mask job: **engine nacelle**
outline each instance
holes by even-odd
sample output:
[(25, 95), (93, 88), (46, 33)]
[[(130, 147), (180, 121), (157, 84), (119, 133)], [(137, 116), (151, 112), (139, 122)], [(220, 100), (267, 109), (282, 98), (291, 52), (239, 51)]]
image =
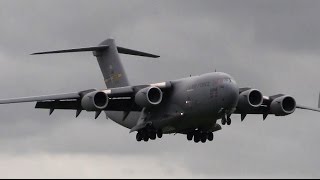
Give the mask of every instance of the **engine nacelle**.
[(254, 89), (250, 89), (250, 90), (245, 91), (240, 94), (239, 97), (238, 106), (236, 107), (242, 111), (248, 111), (254, 108), (261, 106), (263, 102), (263, 97), (262, 93), (258, 90)]
[(163, 93), (160, 88), (156, 87), (148, 87), (143, 89), (142, 89), (136, 93), (135, 98), (135, 103), (141, 107), (152, 107), (158, 105), (162, 102), (163, 94)]
[(285, 116), (291, 114), (295, 111), (296, 107), (296, 102), (294, 98), (290, 96), (283, 96), (278, 98), (277, 98), (272, 101), (270, 105), (270, 109), (271, 113), (276, 115), (277, 116)]
[(103, 92), (99, 91), (96, 91), (89, 93), (84, 96), (81, 101), (81, 105), (84, 110), (89, 111), (100, 111), (105, 109), (106, 108), (107, 108), (109, 102), (109, 98), (107, 94)]

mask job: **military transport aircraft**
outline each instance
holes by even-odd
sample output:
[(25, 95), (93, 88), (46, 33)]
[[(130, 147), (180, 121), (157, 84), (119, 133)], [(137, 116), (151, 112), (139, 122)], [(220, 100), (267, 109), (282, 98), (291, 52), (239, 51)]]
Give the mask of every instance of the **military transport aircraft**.
[(175, 80), (153, 84), (137, 85), (129, 85), (126, 73), (119, 58), (119, 54), (124, 54), (154, 58), (158, 58), (159, 56), (134, 50), (116, 46), (114, 39), (109, 39), (102, 42), (99, 46), (82, 48), (35, 53), (31, 55), (92, 51), (94, 56), (96, 56), (104, 78), (107, 89), (92, 89), (71, 93), (2, 100), (0, 100), (0, 104), (4, 104), (28, 102), (36, 102), (35, 108), (50, 110), (50, 116), (55, 109), (64, 110), (75, 110), (77, 118), (82, 111), (94, 112), (97, 119), (103, 110), (106, 114), (107, 118), (111, 119), (117, 123), (127, 128), (132, 132), (137, 132), (136, 137), (137, 141), (145, 141), (154, 140), (161, 137), (165, 134), (178, 133), (186, 135), (189, 141), (200, 142), (212, 141), (214, 137), (213, 133), (222, 129), (218, 122), (221, 118), (221, 125), (231, 125), (231, 114), (241, 114), (242, 122), (248, 114), (262, 114), (264, 121), (268, 115), (285, 116), (294, 113), (296, 109), (305, 109), (320, 112), (320, 109), (306, 107), (297, 104), (295, 99), (289, 95), (281, 94), (270, 96), (264, 96), (259, 90), (251, 88), (239, 88), (234, 78), (227, 74), (220, 72), (216, 72)]

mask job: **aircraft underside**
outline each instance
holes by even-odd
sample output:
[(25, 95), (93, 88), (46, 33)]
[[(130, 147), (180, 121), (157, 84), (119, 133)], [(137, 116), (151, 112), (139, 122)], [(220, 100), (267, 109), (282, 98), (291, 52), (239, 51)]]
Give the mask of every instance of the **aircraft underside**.
[[(150, 140), (155, 140), (158, 138), (162, 138), (164, 134), (182, 134), (187, 135), (187, 140), (192, 141), (193, 139), (195, 143), (201, 142), (205, 143), (207, 141), (213, 141), (214, 135), (213, 133), (222, 129), (220, 125), (216, 123), (218, 119), (213, 117), (209, 119), (201, 119), (191, 118), (189, 119), (185, 117), (178, 117), (180, 118), (170, 120), (171, 122), (160, 123), (156, 123), (156, 126), (150, 125), (138, 131), (136, 135), (136, 141), (143, 141), (147, 142)], [(131, 112), (124, 121), (123, 118), (126, 112), (115, 112), (105, 111), (107, 117), (118, 124), (129, 129), (131, 129), (136, 125), (139, 118), (141, 112)], [(182, 121), (185, 123), (180, 123), (177, 121)], [(162, 129), (160, 131), (156, 129)]]

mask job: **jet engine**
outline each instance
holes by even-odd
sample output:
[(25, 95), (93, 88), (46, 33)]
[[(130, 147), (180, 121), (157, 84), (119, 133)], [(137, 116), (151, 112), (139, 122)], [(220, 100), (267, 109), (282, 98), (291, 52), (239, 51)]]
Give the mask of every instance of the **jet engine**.
[(290, 96), (281, 96), (283, 97), (279, 97), (273, 100), (270, 105), (270, 109), (271, 113), (276, 115), (277, 116), (285, 116), (291, 114), (295, 111), (296, 107), (296, 102), (294, 98)]
[(258, 107), (262, 105), (263, 101), (263, 97), (262, 93), (258, 90), (254, 89), (250, 89), (250, 90), (245, 91), (241, 93), (239, 97), (238, 106), (237, 106), (240, 110), (245, 111), (249, 111), (250, 109)]
[(109, 102), (109, 98), (107, 94), (103, 92), (99, 91), (95, 91), (90, 93), (89, 93), (84, 96), (81, 101), (81, 105), (84, 110), (89, 111), (99, 111), (103, 110), (107, 107)]
[(163, 93), (160, 88), (156, 87), (149, 87), (142, 89), (136, 93), (135, 98), (135, 103), (140, 106), (143, 107), (150, 107), (158, 105), (162, 102), (163, 94)]

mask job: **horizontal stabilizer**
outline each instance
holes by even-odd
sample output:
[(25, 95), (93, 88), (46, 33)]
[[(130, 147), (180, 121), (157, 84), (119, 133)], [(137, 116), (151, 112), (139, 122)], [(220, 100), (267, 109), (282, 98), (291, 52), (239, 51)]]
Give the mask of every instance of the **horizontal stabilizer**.
[[(35, 55), (52, 54), (66, 53), (81, 52), (100, 51), (106, 50), (110, 47), (106, 45), (102, 45), (102, 46), (91, 47), (81, 48), (72, 49), (60, 50), (53, 51), (41, 52), (31, 54), (31, 55)], [(121, 47), (117, 47), (117, 49), (120, 54), (124, 54), (138, 56), (154, 58), (159, 58), (160, 56), (147, 53), (130, 49), (125, 48)]]
[(82, 52), (95, 51), (104, 50), (108, 48), (108, 46), (99, 46), (95, 47), (91, 47), (83, 48), (72, 49), (60, 50), (54, 51), (40, 52), (31, 54), (31, 55), (35, 55), (50, 54), (66, 53), (78, 52)]
[(159, 58), (160, 56), (147, 53), (138, 51), (125, 48), (121, 47), (117, 47), (119, 53), (122, 54), (132, 55), (139, 56), (154, 58)]

